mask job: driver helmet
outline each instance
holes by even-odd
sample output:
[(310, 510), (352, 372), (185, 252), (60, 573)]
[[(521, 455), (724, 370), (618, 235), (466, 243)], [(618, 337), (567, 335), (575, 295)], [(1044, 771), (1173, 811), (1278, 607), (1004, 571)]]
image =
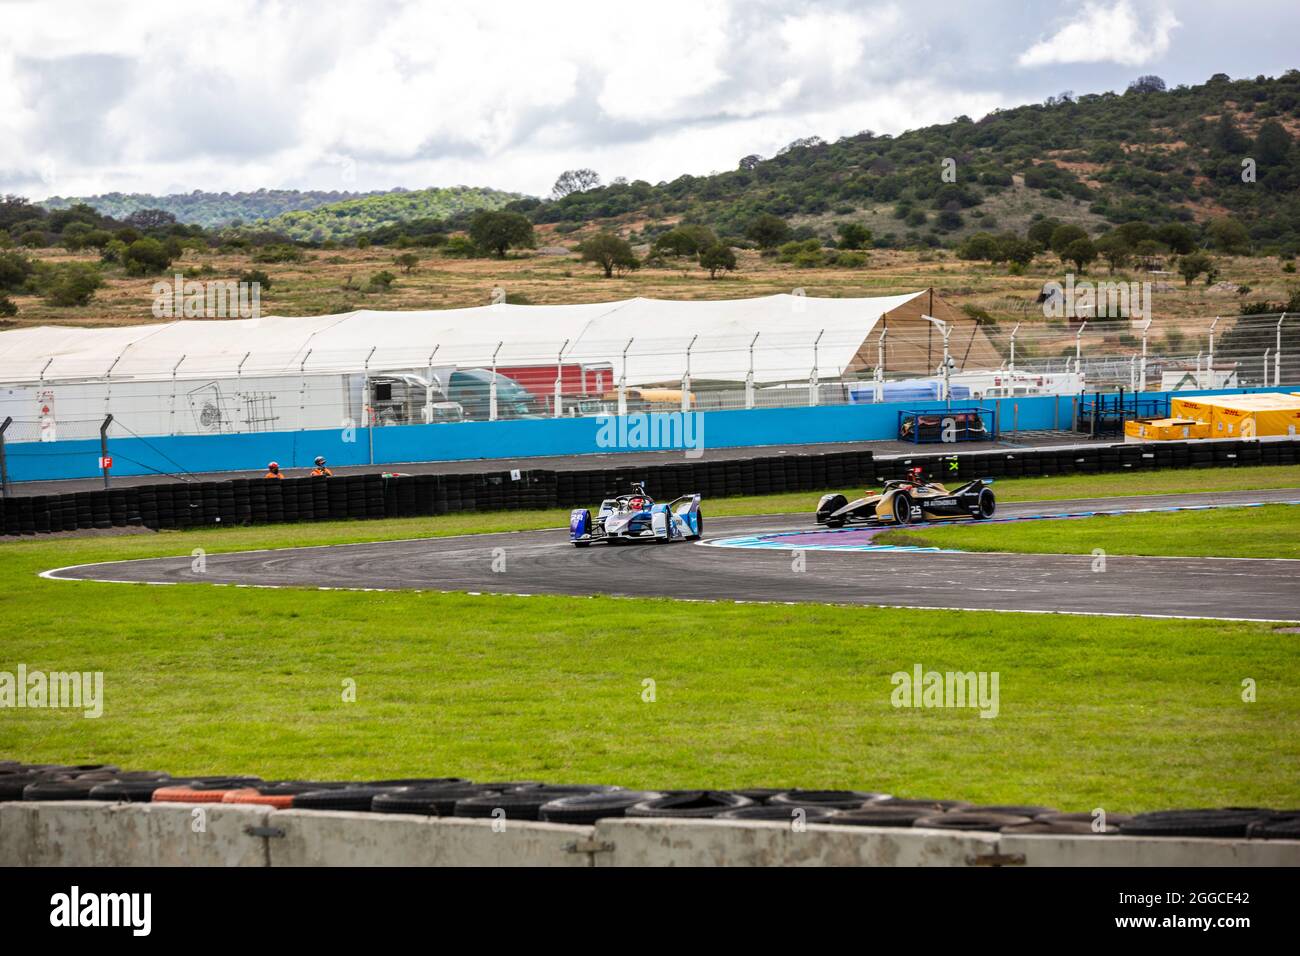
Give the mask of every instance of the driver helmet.
[(277, 462), (271, 461), (268, 465), (268, 470), (272, 472), (276, 472), (279, 470), (279, 466)]
[(628, 502), (630, 510), (640, 510), (644, 508), (645, 502), (644, 497), (637, 495), (639, 496), (633, 496)]
[(318, 467), (323, 467), (326, 463), (326, 459), (322, 456), (317, 456), (314, 461), (314, 464)]
[(908, 469), (908, 475), (911, 480), (918, 483), (923, 483), (924, 479), (922, 467), (917, 466)]

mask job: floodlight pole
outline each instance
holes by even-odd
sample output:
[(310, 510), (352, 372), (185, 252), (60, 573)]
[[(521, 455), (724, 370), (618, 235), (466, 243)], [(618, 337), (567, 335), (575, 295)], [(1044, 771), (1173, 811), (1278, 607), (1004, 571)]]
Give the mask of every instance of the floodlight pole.
[(1021, 324), (1018, 322), (1013, 329), (1010, 335), (1009, 374), (1014, 378), (1016, 370), (1015, 365), (1015, 355), (1016, 337)]
[(754, 336), (749, 346), (749, 367), (746, 379), (745, 390), (745, 409), (753, 409), (755, 405), (754, 376), (754, 349), (761, 332), (757, 332)]
[(626, 386), (627, 354), (634, 341), (634, 337), (628, 340), (622, 352), (622, 369), (619, 381), (617, 395), (617, 415), (622, 416), (627, 416)]
[(691, 353), (694, 345), (698, 337), (698, 333), (692, 337), (692, 338), (686, 349), (686, 364), (681, 386), (681, 411), (685, 413), (690, 411), (691, 363)]
[(492, 356), (491, 369), (492, 375), (489, 386), (489, 421), (496, 421), (498, 417), (497, 400), (497, 390), (496, 371), (497, 357), (503, 342), (499, 342)]
[(874, 403), (883, 403), (884, 395), (885, 360), (886, 352), (885, 341), (888, 330), (886, 326), (882, 330), (878, 340), (878, 359), (875, 372)]
[(951, 327), (945, 322), (936, 318), (922, 314), (922, 318), (940, 328), (943, 339), (943, 351), (942, 374), (944, 399), (947, 407), (951, 409), (950, 360), (949, 338), (951, 333)]
[(1282, 345), (1282, 326), (1287, 314), (1283, 312), (1278, 321), (1276, 327), (1276, 341), (1274, 355), (1274, 369), (1273, 384), (1275, 387), (1281, 385)]
[(423, 416), (426, 424), (432, 423), (432, 407), (433, 401), (432, 397), (433, 389), (432, 383), (433, 377), (433, 361), (440, 347), (440, 343), (435, 345), (426, 362), (426, 373), (425, 402), (423, 410)]
[[(1206, 368), (1210, 384), (1209, 388), (1214, 388), (1214, 357), (1215, 329), (1219, 320), (1217, 315), (1211, 325), (1209, 331), (1208, 340), (1208, 359)], [(1198, 387), (1202, 388), (1207, 387), (1202, 384), (1198, 377)]]
[(111, 376), (114, 369), (127, 349), (124, 348), (114, 359), (108, 368), (104, 375), (106, 387), (105, 394), (105, 413), (107, 414), (111, 408)]
[(106, 416), (100, 427), (101, 460), (100, 463), (103, 474), (104, 488), (107, 490), (110, 486), (110, 469), (108, 465), (107, 435), (107, 431), (113, 420), (113, 415), (109, 412)]
[[(241, 389), (240, 394), (242, 394), (242, 367), (251, 355), (251, 349), (243, 357), (238, 364), (237, 369), (237, 388)], [(245, 407), (249, 407), (247, 403)], [(221, 423), (219, 421), (219, 428)]]
[(1196, 356), (1195, 375), (1195, 380), (1199, 389), (1200, 385), (1202, 380), (1201, 367), (1201, 362), (1203, 351), (1198, 351)]
[(1153, 320), (1152, 318), (1148, 318), (1142, 329), (1141, 358), (1139, 369), (1139, 380), (1136, 387), (1140, 391), (1147, 391), (1147, 365), (1148, 343), (1148, 331)]
[(819, 343), (824, 334), (825, 329), (821, 329), (813, 342), (813, 363), (809, 380), (809, 406), (815, 406), (819, 404), (819, 382), (818, 373)]
[(1263, 361), (1263, 375), (1262, 384), (1267, 387), (1269, 375), (1269, 361), (1272, 350), (1271, 348), (1266, 348), (1264, 352)]
[(174, 435), (176, 434), (174, 421), (177, 396), (177, 373), (180, 366), (185, 360), (187, 355), (183, 354), (173, 368), (171, 374), (171, 391), (169, 411), (169, 434)]
[(371, 397), (368, 368), (371, 359), (378, 346), (373, 346), (363, 365), (363, 398), (362, 411), (368, 438), (368, 456), (370, 465), (374, 463), (373, 422), (374, 417), (371, 405)]
[(1081, 369), (1081, 338), (1087, 325), (1086, 319), (1080, 326), (1076, 334), (1075, 371), (1077, 375)]
[(45, 374), (49, 367), (54, 362), (54, 358), (52, 355), (43, 367), (38, 378), (38, 384), (43, 385)]
[(305, 366), (313, 350), (308, 349), (300, 365), (300, 403), (299, 430), (305, 430), (305, 392), (306, 388), (305, 373)]
[(556, 377), (554, 383), (554, 417), (559, 418), (563, 416), (563, 401), (562, 396), (563, 354), (568, 345), (570, 340), (566, 339), (560, 349), (557, 358), (557, 362)]

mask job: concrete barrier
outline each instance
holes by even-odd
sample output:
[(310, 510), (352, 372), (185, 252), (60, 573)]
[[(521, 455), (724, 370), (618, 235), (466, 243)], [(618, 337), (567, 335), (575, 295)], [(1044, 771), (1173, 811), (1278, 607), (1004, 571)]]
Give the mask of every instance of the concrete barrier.
[(100, 801), (71, 801), (63, 802), (0, 802), (0, 864), (11, 866), (267, 866), (266, 840), (249, 833), (249, 829), (264, 826), (271, 811), (266, 808), (216, 804), (201, 805), (108, 803)]
[(667, 866), (1163, 866), (1300, 866), (1300, 841), (1025, 835), (812, 824), (799, 832), (783, 822), (607, 818), (590, 827), (509, 820), (494, 829), (494, 821), (348, 812), (284, 810), (221, 804), (115, 804), (93, 801), (0, 803), (0, 866)]
[(503, 820), (495, 830), (491, 820), (335, 811), (288, 810), (275, 812), (268, 825), (284, 833), (267, 838), (270, 866), (591, 866), (591, 857), (584, 849), (592, 834), (592, 827)]
[(749, 821), (673, 820), (619, 818), (598, 821), (595, 840), (611, 848), (595, 855), (597, 866), (968, 866), (986, 862), (998, 852), (998, 834), (810, 824), (798, 832), (790, 824)]

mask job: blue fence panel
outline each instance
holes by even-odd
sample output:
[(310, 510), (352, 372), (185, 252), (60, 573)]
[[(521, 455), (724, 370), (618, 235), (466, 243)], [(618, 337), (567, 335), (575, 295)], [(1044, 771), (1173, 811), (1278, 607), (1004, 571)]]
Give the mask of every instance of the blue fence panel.
[[(200, 436), (174, 436), (111, 439), (108, 446), (116, 476), (258, 470), (274, 459), (285, 469), (309, 468), (315, 456), (324, 455), (332, 465), (393, 465), (406, 462), (504, 459), (642, 451), (662, 447), (640, 441), (635, 429), (619, 429), (617, 418), (597, 417), (392, 426), (346, 432), (341, 429)], [(896, 439), (899, 409), (938, 413), (948, 407), (942, 402), (912, 402), (703, 412), (685, 431), (686, 447), (728, 448)], [(98, 476), (99, 441), (91, 439), (43, 443), (9, 443), (8, 462), (11, 481), (26, 481)], [(1014, 432), (1072, 427), (1074, 396), (1029, 396), (988, 401), (953, 401), (951, 409), (995, 406), (1003, 439), (1014, 441)], [(1181, 396), (1207, 396), (1276, 390), (1258, 388), (1177, 392)], [(1144, 393), (1144, 398), (1163, 398), (1172, 393)]]

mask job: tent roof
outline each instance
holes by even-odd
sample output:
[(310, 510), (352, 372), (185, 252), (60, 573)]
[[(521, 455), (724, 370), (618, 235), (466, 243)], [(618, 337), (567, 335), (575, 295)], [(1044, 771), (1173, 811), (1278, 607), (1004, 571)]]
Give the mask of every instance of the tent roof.
[(843, 371), (882, 316), (926, 293), (914, 292), (895, 296), (864, 298), (819, 298), (782, 294), (748, 299), (685, 301), (639, 298), (603, 303), (560, 305), (495, 305), (471, 308), (419, 311), (357, 311), (333, 315), (232, 320), (197, 320), (104, 329), (49, 326), (0, 333), (0, 381), (68, 380), (101, 377), (111, 369), (114, 379), (166, 377), (180, 363), (177, 374), (186, 377), (285, 373), (400, 370), (436, 365), (489, 366), (496, 350), (498, 366), (554, 364), (564, 344), (564, 362), (610, 363), (620, 370), (625, 347), (630, 385), (673, 380), (681, 377), (691, 341), (691, 372), (696, 379), (742, 380), (749, 368), (749, 345), (758, 334), (753, 360), (756, 380), (775, 381), (806, 376), (813, 365), (813, 344), (820, 334), (816, 364), (827, 377)]

